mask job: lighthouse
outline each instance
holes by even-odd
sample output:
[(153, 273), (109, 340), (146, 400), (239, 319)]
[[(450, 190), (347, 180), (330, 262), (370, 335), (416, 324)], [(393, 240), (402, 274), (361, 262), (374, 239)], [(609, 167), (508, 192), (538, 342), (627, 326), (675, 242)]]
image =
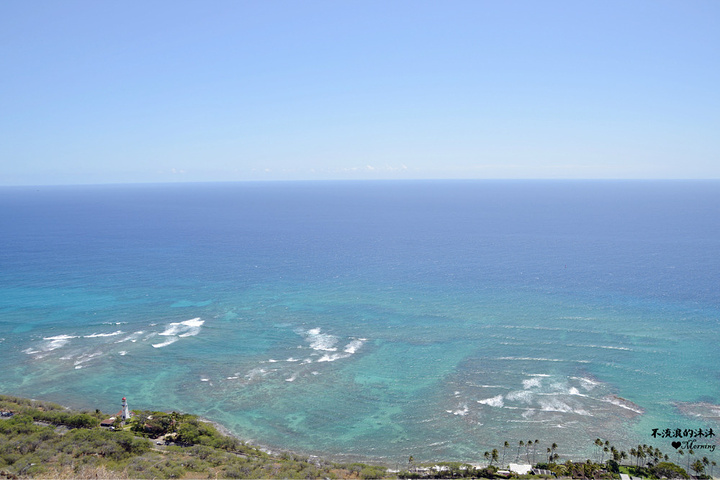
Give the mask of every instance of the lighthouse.
[(130, 418), (130, 414), (126, 397), (122, 397), (122, 420), (125, 421), (129, 419)]

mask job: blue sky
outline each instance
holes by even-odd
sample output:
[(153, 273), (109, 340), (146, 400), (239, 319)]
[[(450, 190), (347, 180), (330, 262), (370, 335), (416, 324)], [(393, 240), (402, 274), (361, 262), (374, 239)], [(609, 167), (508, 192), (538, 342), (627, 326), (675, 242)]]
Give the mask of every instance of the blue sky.
[(0, 185), (195, 181), (408, 178), (720, 178), (720, 2), (714, 1), (316, 1), (6, 1), (0, 7)]

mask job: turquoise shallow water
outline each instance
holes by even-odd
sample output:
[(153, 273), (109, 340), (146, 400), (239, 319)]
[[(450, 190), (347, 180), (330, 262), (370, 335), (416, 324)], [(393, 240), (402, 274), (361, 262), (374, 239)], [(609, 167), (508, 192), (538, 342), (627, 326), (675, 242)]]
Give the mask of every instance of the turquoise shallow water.
[(0, 280), (0, 352), (4, 361), (0, 387), (5, 392), (114, 412), (124, 395), (134, 408), (192, 411), (222, 423), (239, 436), (270, 447), (344, 458), (398, 463), (408, 459), (481, 461), (483, 451), (538, 438), (541, 452), (554, 441), (566, 458), (587, 458), (597, 437), (622, 445), (653, 444), (670, 453), (670, 439), (652, 439), (652, 428), (714, 428), (720, 432), (717, 275), (719, 270), (718, 182), (373, 182), (369, 183), (180, 185), (7, 189), (0, 191), (0, 225), (3, 229)]

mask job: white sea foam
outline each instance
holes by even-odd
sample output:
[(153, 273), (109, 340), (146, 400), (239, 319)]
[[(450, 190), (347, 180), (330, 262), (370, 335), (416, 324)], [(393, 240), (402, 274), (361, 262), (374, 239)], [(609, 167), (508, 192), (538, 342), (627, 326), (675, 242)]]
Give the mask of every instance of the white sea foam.
[(95, 333), (90, 335), (86, 335), (82, 337), (84, 338), (91, 338), (108, 337), (120, 335), (124, 333), (123, 331), (119, 330), (118, 331), (110, 333)]
[(601, 385), (602, 383), (596, 380), (590, 379), (592, 378), (582, 377), (571, 377), (572, 379), (576, 379), (582, 382), (582, 383), (591, 385), (596, 386)]
[(594, 348), (614, 350), (629, 351), (633, 351), (631, 348), (618, 346), (599, 345), (595, 345), (591, 344), (589, 345), (573, 344), (567, 344), (566, 346), (572, 347), (589, 348)]
[(364, 339), (357, 339), (352, 341), (345, 346), (344, 350), (346, 353), (353, 354), (357, 352), (357, 350), (361, 348), (364, 343)]
[(541, 380), (537, 377), (535, 377), (530, 379), (526, 379), (522, 381), (524, 390), (525, 389), (530, 389), (534, 387), (538, 387), (538, 389), (541, 385)]
[(519, 401), (528, 404), (532, 403), (534, 395), (531, 391), (527, 390), (521, 391), (515, 391), (508, 393), (505, 397), (506, 400), (511, 401)]
[(588, 396), (584, 394), (581, 394), (579, 390), (577, 388), (573, 387), (571, 387), (568, 392), (569, 395), (579, 396), (584, 397)]
[(176, 323), (170, 323), (166, 328), (166, 330), (158, 334), (164, 336), (174, 336), (183, 337), (194, 336), (198, 334), (204, 322), (200, 317)]
[(292, 357), (288, 357), (290, 358), (286, 359), (286, 362), (298, 362), (299, 360), (300, 359), (296, 359)]
[(335, 346), (338, 340), (336, 336), (330, 334), (322, 333), (320, 328), (314, 328), (304, 332), (310, 344), (310, 348), (317, 351), (326, 351), (333, 352), (338, 350)]
[(161, 343), (151, 345), (155, 348), (161, 348), (169, 345), (179, 340), (179, 338), (177, 337), (173, 337), (169, 338), (165, 341)]
[(251, 370), (245, 375), (245, 377), (248, 381), (252, 381), (256, 379), (264, 376), (268, 373), (266, 369), (260, 368), (256, 368)]
[(336, 353), (332, 354), (327, 354), (323, 355), (320, 359), (317, 360), (317, 362), (332, 362), (341, 359), (347, 358), (351, 356), (351, 354), (349, 353)]
[(119, 355), (123, 356), (127, 355), (128, 352), (126, 351), (122, 351), (118, 352), (119, 354)]
[(448, 440), (444, 440), (446, 441), (441, 441), (428, 444), (427, 446), (430, 447), (434, 447), (448, 444), (451, 442)]
[(57, 335), (59, 336), (47, 337), (42, 338), (47, 342), (41, 346), (41, 351), (48, 352), (60, 348), (64, 346), (72, 339), (78, 338), (77, 336), (65, 335)]
[(90, 354), (84, 354), (78, 357), (74, 364), (77, 369), (77, 366), (83, 364), (92, 360), (102, 355), (103, 353), (98, 351)]
[(467, 405), (465, 404), (458, 409), (453, 411), (454, 410), (447, 410), (448, 413), (459, 416), (465, 416), (469, 413), (469, 409)]
[(482, 400), (478, 400), (477, 403), (483, 404), (494, 407), (502, 407), (504, 406), (503, 395), (497, 395), (497, 396), (489, 398)]
[(199, 318), (195, 318), (186, 321), (170, 323), (163, 332), (159, 333), (158, 335), (170, 337), (165, 341), (158, 344), (153, 344), (153, 347), (157, 348), (161, 348), (176, 342), (181, 338), (195, 336), (199, 334), (204, 321)]
[(549, 398), (545, 398), (539, 399), (538, 403), (540, 404), (542, 411), (548, 412), (571, 413), (586, 416), (593, 416), (585, 410), (581, 408), (574, 408), (569, 405), (556, 397), (551, 397)]
[(600, 399), (603, 401), (620, 407), (631, 411), (638, 414), (643, 414), (644, 410), (639, 406), (630, 401), (614, 395), (610, 395)]
[(137, 342), (140, 336), (144, 334), (146, 332), (142, 331), (137, 331), (121, 339), (116, 341), (115, 343), (122, 343), (127, 341), (131, 341), (133, 343)]

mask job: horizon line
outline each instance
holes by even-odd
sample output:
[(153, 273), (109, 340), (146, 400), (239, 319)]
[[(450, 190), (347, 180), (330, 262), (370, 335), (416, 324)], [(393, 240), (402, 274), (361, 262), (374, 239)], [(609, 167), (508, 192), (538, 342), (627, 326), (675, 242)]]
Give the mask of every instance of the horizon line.
[(99, 187), (103, 186), (164, 185), (235, 184), (303, 183), (382, 183), (441, 182), (566, 182), (699, 182), (719, 181), (720, 177), (702, 178), (697, 177), (677, 178), (645, 178), (641, 177), (625, 178), (553, 178), (545, 177), (511, 178), (504, 177), (492, 178), (450, 178), (380, 178), (370, 179), (366, 178), (360, 179), (356, 178), (320, 179), (258, 179), (236, 180), (187, 180), (113, 182), (44, 183), (28, 183), (0, 184), (0, 188), (35, 187), (71, 187), (76, 186)]

